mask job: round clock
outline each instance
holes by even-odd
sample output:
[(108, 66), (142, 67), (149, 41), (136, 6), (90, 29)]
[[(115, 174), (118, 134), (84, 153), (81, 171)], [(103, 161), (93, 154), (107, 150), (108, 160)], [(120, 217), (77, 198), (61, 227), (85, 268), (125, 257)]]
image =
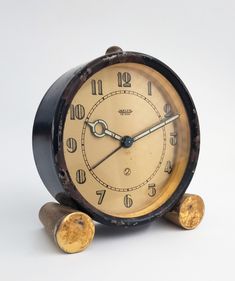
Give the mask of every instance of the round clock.
[(33, 132), (33, 152), (38, 171), (46, 187), (58, 202), (83, 211), (99, 222), (110, 225), (125, 226), (132, 226), (150, 221), (163, 215), (174, 207), (183, 195), (193, 176), (197, 162), (199, 151), (199, 125), (196, 110), (190, 94), (181, 80), (168, 66), (151, 56), (134, 52), (126, 52), (117, 47), (110, 47), (105, 55), (79, 67), (73, 69), (64, 74), (53, 84), (44, 97), (39, 107), (35, 118)]

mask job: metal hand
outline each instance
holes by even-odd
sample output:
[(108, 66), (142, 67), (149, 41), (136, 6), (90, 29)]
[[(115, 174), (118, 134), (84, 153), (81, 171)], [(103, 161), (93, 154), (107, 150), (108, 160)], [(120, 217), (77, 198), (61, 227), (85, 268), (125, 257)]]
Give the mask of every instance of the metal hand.
[(134, 142), (142, 138), (159, 129), (170, 123), (178, 118), (179, 118), (180, 115), (178, 114), (175, 115), (161, 122), (146, 130), (140, 133), (133, 137), (133, 142)]
[(122, 146), (121, 144), (120, 146), (116, 148), (102, 159), (90, 168), (90, 170), (92, 170), (96, 168), (97, 167), (106, 160), (114, 154), (123, 147)]
[[(119, 135), (109, 130), (108, 129), (107, 123), (103, 120), (99, 119), (94, 122), (87, 122), (88, 126), (89, 125), (94, 136), (101, 138), (107, 135), (117, 140), (121, 141), (122, 139), (123, 138)], [(100, 132), (96, 131), (96, 126), (99, 124), (101, 124), (102, 131)]]

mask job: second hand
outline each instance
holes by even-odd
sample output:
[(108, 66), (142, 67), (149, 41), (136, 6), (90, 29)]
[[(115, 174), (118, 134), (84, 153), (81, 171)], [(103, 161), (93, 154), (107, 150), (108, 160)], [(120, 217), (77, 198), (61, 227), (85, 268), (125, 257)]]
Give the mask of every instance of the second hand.
[(99, 166), (99, 165), (115, 153), (120, 149), (122, 148), (122, 145), (118, 147), (110, 153), (104, 158), (97, 163), (92, 167), (88, 170), (92, 170)]

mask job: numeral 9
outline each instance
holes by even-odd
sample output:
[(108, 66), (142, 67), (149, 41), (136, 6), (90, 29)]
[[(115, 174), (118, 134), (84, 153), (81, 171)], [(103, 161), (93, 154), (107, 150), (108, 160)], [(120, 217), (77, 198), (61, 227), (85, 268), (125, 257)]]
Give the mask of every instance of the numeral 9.
[(76, 151), (77, 147), (77, 141), (73, 138), (68, 138), (66, 142), (67, 150), (68, 152), (72, 153)]

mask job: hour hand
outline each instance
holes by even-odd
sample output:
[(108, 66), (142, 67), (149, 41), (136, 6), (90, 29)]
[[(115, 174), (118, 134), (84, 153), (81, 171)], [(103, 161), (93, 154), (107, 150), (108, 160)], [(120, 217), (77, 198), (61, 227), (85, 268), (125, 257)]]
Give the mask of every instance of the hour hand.
[(97, 137), (101, 138), (107, 135), (117, 140), (121, 141), (122, 139), (123, 138), (119, 135), (109, 130), (108, 127), (107, 123), (103, 120), (99, 119), (94, 122), (87, 122), (87, 123), (90, 127), (92, 134)]

